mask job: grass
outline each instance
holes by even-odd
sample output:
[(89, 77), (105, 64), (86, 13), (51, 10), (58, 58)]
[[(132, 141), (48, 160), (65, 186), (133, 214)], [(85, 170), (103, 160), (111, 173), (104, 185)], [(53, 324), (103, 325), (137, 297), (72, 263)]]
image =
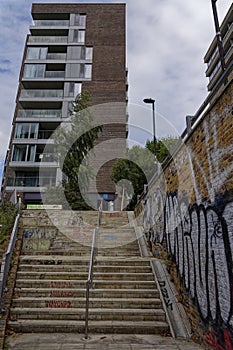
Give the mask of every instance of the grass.
[(4, 205), (0, 206), (0, 226), (1, 224), (0, 231), (0, 261), (2, 255), (6, 250), (10, 239), (11, 233), (18, 210), (13, 204), (8, 203)]

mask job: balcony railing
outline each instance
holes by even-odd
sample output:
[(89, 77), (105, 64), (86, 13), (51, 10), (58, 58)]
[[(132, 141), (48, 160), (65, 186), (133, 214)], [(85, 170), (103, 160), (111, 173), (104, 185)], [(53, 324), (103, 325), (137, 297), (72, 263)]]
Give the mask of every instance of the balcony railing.
[(56, 162), (56, 161), (55, 157), (53, 153), (36, 153), (35, 162)]
[(65, 76), (65, 71), (46, 71), (45, 74), (45, 78), (64, 78)]
[(28, 89), (26, 90), (21, 90), (21, 92), (20, 97), (25, 98), (62, 98), (63, 96), (63, 90), (44, 90)]
[(69, 26), (69, 20), (34, 20), (34, 25), (37, 26)]
[(66, 53), (48, 53), (47, 55), (47, 59), (50, 60), (50, 59), (53, 60), (66, 60)]
[(56, 182), (56, 178), (54, 177), (17, 177), (15, 178), (8, 178), (7, 181), (7, 186), (14, 187), (16, 186), (21, 187), (37, 187), (42, 186), (40, 187), (47, 186), (55, 186)]
[(62, 111), (60, 110), (39, 110), (31, 110), (27, 109), (29, 110), (18, 110), (17, 117), (18, 118), (61, 118), (62, 116)]
[(54, 130), (42, 130), (38, 132), (38, 139), (49, 139), (54, 132)]
[(68, 41), (68, 40), (67, 36), (29, 36), (29, 38), (28, 42), (31, 43), (67, 43)]

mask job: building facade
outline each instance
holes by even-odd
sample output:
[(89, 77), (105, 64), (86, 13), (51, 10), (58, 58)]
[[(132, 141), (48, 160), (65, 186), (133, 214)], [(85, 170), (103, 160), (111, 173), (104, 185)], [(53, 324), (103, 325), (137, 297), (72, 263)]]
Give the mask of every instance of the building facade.
[[(69, 112), (72, 102), (77, 94), (84, 90), (89, 91), (91, 97), (90, 106), (100, 105), (108, 103), (126, 103), (127, 95), (125, 52), (125, 4), (47, 4), (32, 4), (32, 16), (33, 22), (29, 29), (31, 33), (27, 35), (19, 81), (14, 118), (9, 148), (7, 154), (2, 188), (3, 192), (3, 198), (15, 201), (17, 194), (21, 194), (25, 203), (41, 201), (40, 190), (50, 185), (55, 186), (60, 179), (58, 165), (54, 155), (54, 144), (51, 136), (56, 128), (69, 117)], [(126, 109), (119, 117), (116, 112), (111, 120), (104, 127), (99, 141), (114, 137), (126, 139)], [(111, 160), (100, 169), (97, 181), (98, 192), (108, 197), (114, 197), (115, 187), (110, 178), (111, 167), (114, 160)], [(41, 166), (43, 170), (43, 177), (39, 176)]]

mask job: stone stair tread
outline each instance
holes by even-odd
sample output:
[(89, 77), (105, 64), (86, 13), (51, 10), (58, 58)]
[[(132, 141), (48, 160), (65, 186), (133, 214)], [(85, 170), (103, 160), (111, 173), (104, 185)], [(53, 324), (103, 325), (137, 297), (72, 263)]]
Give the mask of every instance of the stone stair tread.
[[(167, 331), (169, 327), (167, 323), (163, 321), (128, 321), (97, 320), (89, 320), (89, 331), (92, 332), (104, 333), (108, 331), (115, 333), (130, 333), (134, 334), (138, 332), (141, 333), (152, 334), (160, 332)], [(17, 321), (9, 321), (9, 325), (11, 329), (15, 329), (19, 332), (46, 332), (51, 331), (56, 332), (60, 332), (65, 330), (67, 332), (78, 332), (83, 333), (84, 329), (84, 320), (19, 320)]]
[[(136, 308), (132, 309), (128, 308), (121, 309), (115, 308), (90, 308), (89, 311), (90, 314), (109, 314), (116, 313), (133, 314), (137, 315), (138, 314), (150, 314), (154, 315), (155, 314), (159, 314), (164, 315), (165, 313), (163, 309), (162, 308), (152, 309), (154, 308), (148, 309)], [(55, 313), (70, 314), (85, 313), (85, 308), (38, 308), (28, 308), (24, 307), (24, 308), (15, 307), (13, 311), (16, 313), (24, 312), (24, 313), (28, 312), (29, 313), (48, 313), (52, 314)]]

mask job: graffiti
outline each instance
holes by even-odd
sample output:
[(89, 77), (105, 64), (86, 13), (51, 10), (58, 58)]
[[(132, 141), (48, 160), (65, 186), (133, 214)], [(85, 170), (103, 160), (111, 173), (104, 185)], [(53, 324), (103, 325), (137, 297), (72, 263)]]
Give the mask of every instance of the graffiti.
[(172, 312), (173, 310), (173, 306), (171, 301), (169, 295), (168, 291), (166, 287), (166, 282), (164, 281), (158, 281), (160, 286), (161, 290), (165, 303), (168, 309), (169, 308)]
[(72, 308), (72, 304), (71, 301), (66, 301), (54, 300), (48, 301), (50, 300), (46, 300), (45, 303), (45, 307), (48, 308)]
[[(232, 291), (233, 283), (233, 204), (228, 194), (222, 194), (217, 196), (212, 204), (196, 204), (190, 205), (185, 195), (180, 196), (176, 193), (167, 193), (163, 208), (157, 204), (157, 209), (152, 202), (155, 196), (151, 194), (144, 207), (144, 220), (148, 233), (147, 237), (154, 243), (165, 243), (168, 254), (176, 264), (180, 278), (193, 302), (198, 308), (201, 318), (206, 325), (211, 324), (212, 328), (216, 330), (215, 335), (216, 339), (208, 335), (207, 338), (208, 343), (215, 344), (215, 349), (232, 349), (233, 330), (232, 331), (233, 319), (233, 295)], [(158, 189), (155, 193), (160, 195), (155, 202), (158, 203), (163, 203), (162, 195)], [(159, 219), (158, 230), (156, 227), (156, 219)], [(166, 301), (167, 295), (165, 289), (163, 293)], [(223, 327), (226, 327), (228, 331), (223, 332)], [(163, 225), (163, 234), (160, 233)], [(147, 228), (152, 224), (152, 229)]]
[(23, 251), (40, 250), (44, 251), (49, 249), (51, 246), (56, 237), (56, 233), (57, 233), (56, 229), (52, 228), (38, 227), (40, 228), (30, 228), (24, 229), (23, 234)]
[[(223, 335), (223, 339), (222, 340), (217, 338), (216, 335), (216, 333), (212, 331), (207, 331), (205, 341), (206, 339), (206, 342), (212, 349), (217, 350), (232, 350), (233, 348), (233, 343), (231, 340), (231, 338), (229, 332), (226, 330), (224, 330)], [(224, 348), (222, 345), (220, 344), (224, 344)]]

